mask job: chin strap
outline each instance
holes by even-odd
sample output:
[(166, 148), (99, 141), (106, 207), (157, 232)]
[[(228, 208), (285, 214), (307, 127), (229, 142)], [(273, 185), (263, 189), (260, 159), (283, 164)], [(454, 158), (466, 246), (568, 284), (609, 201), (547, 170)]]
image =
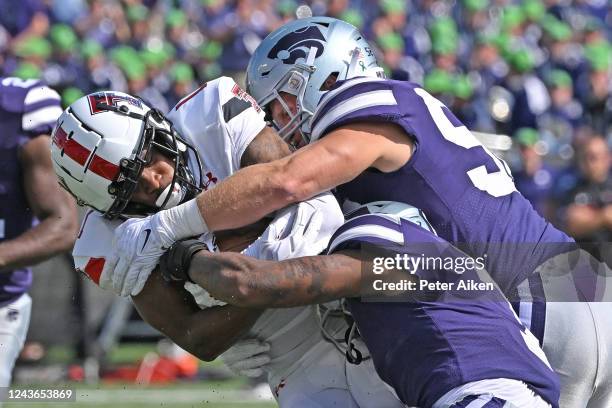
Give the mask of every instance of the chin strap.
[[(155, 203), (158, 209), (166, 209), (174, 207), (178, 205), (182, 202), (185, 197), (185, 191), (177, 181), (168, 185), (162, 192), (157, 199)], [(168, 194), (170, 196), (168, 199)]]
[[(360, 337), (358, 329), (352, 317), (346, 307), (344, 299), (336, 309), (323, 304), (313, 306), (318, 318), (317, 320), (324, 340), (331, 343), (337, 350), (345, 356), (348, 362), (355, 365), (359, 365), (363, 361), (371, 358), (367, 350), (364, 350), (365, 354), (360, 351), (355, 344), (354, 340)], [(343, 318), (346, 322), (348, 326), (345, 331), (344, 338), (338, 338), (331, 332), (327, 329), (326, 325), (327, 321), (335, 318)]]

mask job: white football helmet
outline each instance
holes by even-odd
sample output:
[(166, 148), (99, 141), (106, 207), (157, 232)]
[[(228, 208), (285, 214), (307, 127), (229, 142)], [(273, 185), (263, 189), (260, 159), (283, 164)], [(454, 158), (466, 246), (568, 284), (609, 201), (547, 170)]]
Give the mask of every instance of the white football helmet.
[[(341, 80), (361, 76), (369, 76), (384, 77), (384, 71), (378, 64), (374, 52), (357, 28), (346, 22), (331, 17), (310, 17), (289, 22), (267, 36), (256, 49), (247, 68), (247, 91), (253, 96), (268, 115), (267, 119), (274, 124), (282, 137), (287, 138), (299, 128), (305, 141), (310, 141), (310, 126), (309, 119), (313, 114), (318, 102), (326, 91), (324, 85), (328, 79)], [(278, 100), (290, 117), (289, 123), (281, 129), (270, 117), (269, 105), (274, 99)], [(292, 114), (279, 92), (284, 92), (297, 96), (297, 112)]]
[[(79, 205), (86, 205), (102, 213), (108, 218), (145, 216), (164, 208), (172, 207), (199, 193), (202, 180), (196, 183), (193, 174), (187, 165), (187, 151), (191, 150), (197, 163), (200, 177), (202, 173), (198, 153), (176, 131), (170, 121), (158, 110), (149, 108), (141, 99), (119, 92), (98, 92), (80, 98), (66, 109), (59, 118), (52, 134), (51, 152), (53, 165), (61, 185), (76, 198)], [(160, 195), (156, 202), (157, 208), (130, 202), (144, 168), (149, 162), (154, 148), (174, 161), (174, 176), (172, 182)]]

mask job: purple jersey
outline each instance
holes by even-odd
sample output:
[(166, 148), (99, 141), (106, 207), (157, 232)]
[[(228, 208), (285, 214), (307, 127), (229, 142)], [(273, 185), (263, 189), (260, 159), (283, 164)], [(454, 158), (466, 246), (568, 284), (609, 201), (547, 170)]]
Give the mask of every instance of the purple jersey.
[(391, 122), (400, 126), (415, 140), (415, 148), (412, 158), (397, 171), (385, 173), (369, 168), (353, 180), (337, 187), (335, 193), (345, 208), (352, 203), (362, 204), (377, 201), (394, 201), (406, 203), (423, 210), (439, 236), (475, 256), (488, 255), (487, 268), (502, 290), (512, 298), (517, 285), (529, 277), (541, 263), (559, 253), (568, 251), (574, 241), (539, 216), (529, 203), (516, 189), (506, 164), (483, 147), (477, 140), (442, 103), (413, 83), (371, 78), (357, 78), (338, 83), (321, 100), (311, 121), (312, 137), (316, 139), (343, 125), (355, 122)]
[[(0, 122), (2, 126), (2, 133), (0, 137), (0, 241), (13, 239), (32, 227), (33, 216), (27, 201), (23, 184), (23, 173), (18, 156), (20, 148), (33, 138), (41, 134), (50, 134), (56, 120), (62, 112), (59, 95), (38, 80), (23, 80), (16, 78), (0, 78)], [(29, 289), (32, 278), (30, 268), (21, 268), (12, 271), (0, 272), (0, 306), (9, 303)]]
[[(521, 381), (553, 406), (558, 408), (559, 384), (557, 376), (549, 366), (535, 338), (522, 326), (507, 302), (488, 300), (477, 301), (447, 300), (436, 302), (415, 301), (397, 302), (364, 301), (355, 298), (348, 300), (350, 311), (371, 354), (376, 369), (381, 378), (394, 388), (401, 400), (409, 406), (432, 406), (439, 398), (452, 389), (467, 383), (486, 379), (507, 378)], [(402, 252), (412, 254), (415, 246), (422, 248), (426, 245), (446, 248), (445, 257), (452, 253), (453, 247), (429, 231), (405, 219), (394, 220), (380, 214), (366, 214), (349, 219), (334, 235), (330, 241), (330, 253), (367, 246)], [(415, 273), (422, 278), (441, 271), (419, 270)], [(466, 255), (455, 249), (454, 253), (459, 257)]]

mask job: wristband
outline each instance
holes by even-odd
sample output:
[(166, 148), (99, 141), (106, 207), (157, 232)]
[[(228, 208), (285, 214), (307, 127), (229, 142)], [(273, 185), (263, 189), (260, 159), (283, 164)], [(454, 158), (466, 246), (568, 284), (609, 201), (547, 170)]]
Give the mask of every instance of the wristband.
[(194, 283), (189, 274), (189, 269), (193, 256), (198, 252), (207, 249), (206, 245), (197, 239), (188, 239), (175, 242), (161, 258), (159, 263), (162, 276), (166, 281), (173, 282), (182, 282), (186, 281)]
[(164, 235), (164, 245), (169, 246), (175, 241), (190, 237), (199, 236), (208, 232), (208, 227), (200, 213), (197, 202), (195, 198), (184, 203), (169, 209), (160, 211), (156, 215), (158, 218), (161, 229), (160, 234)]

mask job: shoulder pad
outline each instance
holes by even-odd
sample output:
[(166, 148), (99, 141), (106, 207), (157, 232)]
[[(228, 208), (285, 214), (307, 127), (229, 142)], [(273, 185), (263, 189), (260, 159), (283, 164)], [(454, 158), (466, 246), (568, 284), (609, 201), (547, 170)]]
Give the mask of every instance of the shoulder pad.
[(228, 77), (222, 77), (217, 80), (219, 89), (219, 100), (222, 107), (224, 122), (228, 122), (235, 117), (247, 109), (254, 108), (259, 113), (261, 109), (254, 98), (240, 87), (235, 81)]

